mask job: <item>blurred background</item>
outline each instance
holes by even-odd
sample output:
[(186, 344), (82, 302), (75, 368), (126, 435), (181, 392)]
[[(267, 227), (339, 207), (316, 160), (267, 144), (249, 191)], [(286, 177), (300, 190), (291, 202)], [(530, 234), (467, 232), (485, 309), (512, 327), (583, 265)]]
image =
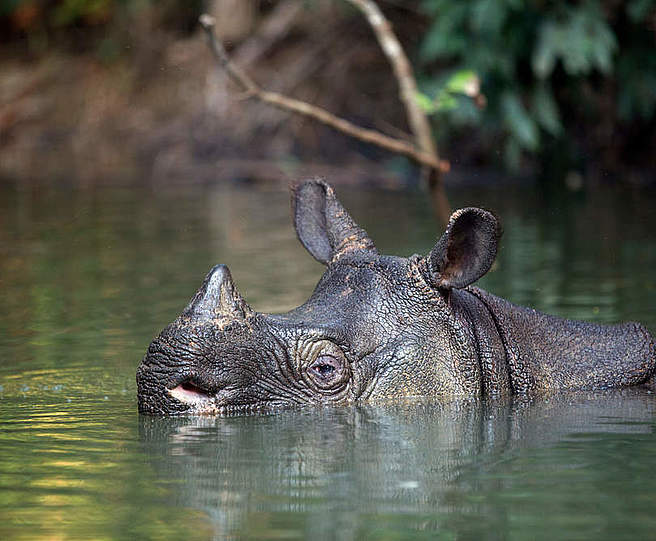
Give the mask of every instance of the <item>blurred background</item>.
[[(206, 183), (224, 179), (288, 179), (309, 174), (325, 174), (335, 182), (417, 184), (417, 171), (407, 160), (349, 138), (330, 129), (240, 96), (237, 88), (214, 64), (197, 21), (203, 11), (217, 17), (217, 30), (234, 60), (264, 86), (321, 106), (362, 126), (375, 128), (395, 136), (408, 129), (395, 78), (365, 18), (344, 0), (333, 0), (0, 0), (0, 179), (19, 184), (117, 184)], [(654, 184), (656, 173), (656, 0), (472, 0), (379, 0), (379, 6), (389, 18), (414, 67), (421, 93), (417, 98), (430, 116), (442, 157), (452, 162), (447, 184), (471, 178), (473, 171), (488, 171), (478, 180), (493, 184), (508, 176), (538, 179), (576, 189), (606, 183)], [(480, 83), (480, 95), (474, 100), (461, 89), (463, 79)]]

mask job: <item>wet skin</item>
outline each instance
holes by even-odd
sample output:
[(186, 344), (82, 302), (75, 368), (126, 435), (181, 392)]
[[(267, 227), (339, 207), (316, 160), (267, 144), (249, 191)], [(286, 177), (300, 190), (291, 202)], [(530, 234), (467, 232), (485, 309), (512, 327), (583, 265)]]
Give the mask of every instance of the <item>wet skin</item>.
[(411, 396), (503, 397), (570, 390), (588, 390), (654, 383), (656, 348), (649, 332), (636, 322), (610, 326), (561, 319), (510, 303), (471, 285), (489, 270), (495, 258), (501, 229), (496, 216), (479, 208), (463, 208), (452, 215), (446, 230), (428, 255), (407, 258), (379, 255), (371, 239), (343, 208), (329, 185), (318, 179), (299, 184), (292, 195), (294, 222), (299, 239), (313, 257), (327, 266), (311, 297), (304, 304), (285, 314), (254, 313), (237, 291), (226, 265), (214, 266), (183, 313), (153, 340), (137, 372), (139, 411), (157, 415), (196, 414), (225, 414), (266, 411), (311, 404), (339, 404)]

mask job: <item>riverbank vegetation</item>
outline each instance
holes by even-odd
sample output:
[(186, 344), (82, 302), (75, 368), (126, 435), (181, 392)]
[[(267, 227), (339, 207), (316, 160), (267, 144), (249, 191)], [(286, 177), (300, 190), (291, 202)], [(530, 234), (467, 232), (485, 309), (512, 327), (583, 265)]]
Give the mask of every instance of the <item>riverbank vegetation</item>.
[[(64, 181), (74, 170), (77, 182), (90, 183), (148, 177), (155, 182), (192, 177), (200, 182), (217, 176), (280, 177), (345, 168), (345, 177), (355, 175), (379, 179), (393, 174), (410, 183), (416, 175), (404, 159), (347, 138), (321, 126), (242, 98), (225, 75), (215, 70), (196, 21), (203, 10), (213, 14), (231, 57), (265, 86), (318, 105), (352, 122), (402, 138), (407, 121), (394, 77), (366, 21), (344, 0), (289, 0), (267, 1), (224, 0), (183, 2), (139, 0), (0, 0), (0, 174), (10, 179)], [(653, 154), (656, 143), (656, 4), (654, 0), (589, 0), (580, 2), (524, 0), (439, 0), (379, 1), (380, 6), (410, 58), (418, 83), (417, 102), (429, 116), (442, 156), (451, 162), (455, 177), (459, 168), (492, 167), (512, 173), (542, 174), (548, 181), (592, 184), (609, 180), (646, 184), (656, 177)]]

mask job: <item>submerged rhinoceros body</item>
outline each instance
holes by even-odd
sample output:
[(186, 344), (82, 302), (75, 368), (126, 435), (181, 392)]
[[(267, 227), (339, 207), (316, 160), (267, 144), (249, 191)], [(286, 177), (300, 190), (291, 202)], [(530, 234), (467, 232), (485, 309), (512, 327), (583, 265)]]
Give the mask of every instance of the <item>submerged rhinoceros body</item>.
[(636, 323), (608, 326), (565, 320), (512, 304), (470, 285), (487, 272), (495, 259), (500, 229), (495, 216), (476, 207), (455, 211), (443, 236), (427, 256), (404, 258), (379, 255), (370, 239), (341, 206), (329, 184), (314, 179), (298, 186), (293, 194), (294, 220), (299, 239), (313, 256), (328, 267), (308, 302), (285, 314), (254, 313), (238, 293), (226, 266), (214, 266), (185, 311), (152, 342), (137, 372), (139, 409), (146, 414), (221, 414), (270, 410), (304, 404), (342, 404), (374, 399), (415, 396), (504, 396), (564, 390), (597, 389), (654, 382), (656, 347), (647, 329)]

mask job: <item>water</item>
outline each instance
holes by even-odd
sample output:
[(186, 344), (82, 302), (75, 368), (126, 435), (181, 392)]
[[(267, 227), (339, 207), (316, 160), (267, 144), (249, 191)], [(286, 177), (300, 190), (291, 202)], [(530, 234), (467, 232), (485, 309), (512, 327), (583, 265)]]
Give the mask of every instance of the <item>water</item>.
[[(151, 338), (181, 311), (213, 263), (227, 263), (246, 300), (257, 310), (286, 310), (307, 298), (323, 269), (297, 243), (289, 220), (288, 193), (275, 188), (233, 186), (167, 190), (20, 191), (0, 189), (0, 539), (132, 539), (136, 538), (235, 539), (641, 539), (654, 538), (656, 490), (656, 400), (644, 389), (569, 395), (525, 402), (501, 403), (417, 401), (234, 418), (154, 419), (136, 414), (134, 371)], [(453, 190), (454, 206), (477, 204), (497, 211), (506, 226), (498, 263), (480, 285), (502, 296), (555, 314), (603, 322), (638, 319), (656, 332), (656, 197), (653, 193), (603, 190), (593, 194), (572, 194), (517, 188), (500, 190)], [(346, 204), (383, 252), (405, 255), (428, 252), (438, 236), (428, 207), (421, 194), (339, 191)]]

